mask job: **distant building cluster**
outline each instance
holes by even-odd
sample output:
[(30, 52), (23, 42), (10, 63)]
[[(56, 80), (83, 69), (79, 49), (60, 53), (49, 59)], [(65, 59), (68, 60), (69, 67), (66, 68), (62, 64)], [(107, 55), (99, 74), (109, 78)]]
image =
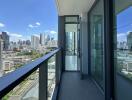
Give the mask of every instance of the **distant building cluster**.
[(117, 48), (120, 49), (128, 49), (128, 46), (126, 41), (122, 41), (124, 42), (117, 42)]
[(54, 37), (50, 37), (50, 35), (46, 35), (41, 33), (40, 36), (33, 35), (31, 36), (31, 40), (20, 40), (16, 42), (17, 41), (11, 41), (9, 40), (10, 38), (8, 34), (6, 33), (8, 32), (3, 32), (0, 34), (0, 38), (3, 45), (2, 48), (3, 51), (18, 51), (25, 50), (29, 50), (34, 49), (32, 50), (41, 49), (43, 47), (57, 47), (57, 40), (54, 39)]
[(18, 40), (20, 41), (16, 42), (11, 41), (10, 43), (9, 50), (14, 51), (24, 50), (29, 48), (31, 44), (30, 40)]
[(132, 32), (128, 32), (127, 37), (127, 41), (121, 41), (119, 42), (118, 40), (117, 44), (117, 48), (120, 49), (127, 49), (131, 51), (132, 51)]
[(128, 36), (124, 38), (126, 38), (126, 41), (121, 41), (119, 42), (118, 40), (117, 47), (118, 51), (117, 52), (117, 67), (118, 71), (124, 74), (130, 76), (128, 75), (132, 75), (132, 32), (128, 32), (127, 35)]
[(10, 41), (10, 37), (7, 32), (1, 32), (0, 35), (0, 78), (5, 72), (12, 71), (15, 69), (12, 67), (17, 66), (18, 66), (28, 62), (32, 60), (31, 59), (30, 57), (25, 55), (24, 56), (20, 55), (22, 56), (17, 56), (18, 53), (25, 52), (31, 52), (31, 50), (35, 50), (38, 51), (38, 52), (43, 54), (47, 49), (48, 48), (56, 48), (57, 46), (57, 40), (53, 39), (55, 38), (50, 36), (51, 35), (42, 34), (42, 32), (39, 36), (33, 35), (31, 36), (31, 40), (24, 40), (24, 39), (16, 41)]
[(31, 48), (34, 49), (39, 49), (37, 48), (46, 47), (44, 48), (48, 47), (52, 47), (50, 48), (55, 47), (57, 47), (57, 40), (56, 40), (52, 37), (51, 37), (48, 35), (42, 34), (41, 32), (40, 36), (32, 35), (31, 38)]

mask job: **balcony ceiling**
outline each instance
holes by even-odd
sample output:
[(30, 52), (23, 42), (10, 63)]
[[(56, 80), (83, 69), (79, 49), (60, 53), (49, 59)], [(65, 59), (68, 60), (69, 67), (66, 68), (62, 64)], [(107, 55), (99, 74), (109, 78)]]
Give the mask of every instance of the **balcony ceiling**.
[(91, 7), (95, 1), (96, 0), (56, 0), (57, 10), (58, 8), (58, 13), (60, 16), (67, 15), (80, 15), (82, 13), (88, 12)]
[[(115, 1), (116, 7), (115, 5), (116, 13), (117, 14), (121, 12), (126, 9), (126, 8), (131, 7), (132, 3), (132, 0), (117, 0)], [(119, 2), (120, 2), (120, 3), (119, 4)]]

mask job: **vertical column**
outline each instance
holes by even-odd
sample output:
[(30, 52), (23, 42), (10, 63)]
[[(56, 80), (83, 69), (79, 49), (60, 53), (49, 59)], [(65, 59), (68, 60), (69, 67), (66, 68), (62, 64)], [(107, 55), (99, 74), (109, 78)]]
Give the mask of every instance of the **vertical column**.
[(61, 70), (62, 66), (61, 53), (61, 49), (56, 55), (56, 85), (59, 85), (61, 76)]
[(87, 21), (87, 12), (86, 14), (85, 12), (81, 14), (81, 20), (80, 25), (81, 25), (80, 29), (81, 33), (80, 32), (81, 39), (80, 37), (81, 41), (81, 47), (80, 45), (81, 49), (81, 59), (80, 57), (81, 64), (80, 62), (81, 70), (83, 75), (87, 75), (88, 73), (88, 33), (87, 29), (88, 31), (87, 27), (88, 29), (87, 24), (88, 24)]
[(61, 48), (61, 55), (62, 53), (61, 59), (63, 67), (62, 65), (62, 68), (63, 72), (65, 70), (64, 66), (65, 68), (64, 64), (65, 66), (65, 41), (66, 43), (65, 38), (66, 40), (65, 33), (65, 17), (63, 16), (59, 16), (58, 19), (58, 47)]
[(104, 27), (105, 31), (104, 37), (105, 49), (105, 100), (115, 100), (114, 93), (114, 80), (115, 82), (114, 77), (114, 55), (113, 51), (114, 53), (113, 48), (114, 48), (113, 39), (113, 28), (114, 24), (113, 21), (114, 23), (113, 14), (113, 0), (104, 0), (104, 5), (105, 23)]
[(39, 72), (39, 100), (47, 100), (47, 86), (48, 76), (48, 72), (47, 65), (48, 67), (47, 62), (46, 60), (45, 62), (42, 62), (44, 63), (40, 65)]

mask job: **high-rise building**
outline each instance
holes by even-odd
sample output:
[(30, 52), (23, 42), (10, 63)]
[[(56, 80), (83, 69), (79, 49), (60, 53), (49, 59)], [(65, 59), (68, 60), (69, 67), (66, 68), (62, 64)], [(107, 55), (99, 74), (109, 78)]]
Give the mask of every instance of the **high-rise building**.
[(8, 36), (7, 32), (2, 32), (1, 37), (1, 38), (3, 41), (3, 50), (8, 50), (9, 48), (9, 34)]
[(132, 32), (129, 32), (127, 36), (127, 41), (128, 49), (131, 50), (132, 50)]
[(40, 37), (40, 44), (43, 45), (45, 44), (45, 34), (42, 34), (41, 32)]
[(50, 35), (47, 35), (46, 41), (50, 41)]
[(3, 41), (4, 40), (0, 39), (0, 77), (1, 77), (3, 73), (3, 69), (2, 58), (3, 45)]
[(26, 45), (31, 45), (31, 44), (30, 40), (26, 40)]
[(51, 41), (54, 40), (54, 36), (53, 38), (52, 36)]
[(33, 49), (37, 49), (40, 43), (39, 41), (39, 37), (34, 35), (32, 35), (31, 38), (31, 48)]

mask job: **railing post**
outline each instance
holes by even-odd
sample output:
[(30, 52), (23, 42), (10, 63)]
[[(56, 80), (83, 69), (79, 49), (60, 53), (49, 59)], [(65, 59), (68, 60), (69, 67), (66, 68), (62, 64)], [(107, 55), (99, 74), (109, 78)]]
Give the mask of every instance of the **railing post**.
[(47, 64), (48, 61), (44, 61), (46, 62), (42, 62), (44, 63), (40, 65), (39, 72), (39, 100), (47, 100), (47, 90), (48, 76), (48, 69), (47, 68), (48, 64), (47, 66), (48, 62)]
[(59, 65), (58, 61), (59, 55), (58, 54), (60, 53), (56, 53), (55, 58), (55, 73), (56, 81), (56, 85), (58, 85), (59, 81)]
[(61, 59), (61, 54), (60, 50), (57, 54), (56, 52), (56, 56), (55, 60), (56, 58), (56, 63), (55, 68), (56, 66), (56, 72), (55, 70), (56, 74), (56, 85), (58, 85), (60, 81), (61, 73), (61, 62), (62, 64)]

